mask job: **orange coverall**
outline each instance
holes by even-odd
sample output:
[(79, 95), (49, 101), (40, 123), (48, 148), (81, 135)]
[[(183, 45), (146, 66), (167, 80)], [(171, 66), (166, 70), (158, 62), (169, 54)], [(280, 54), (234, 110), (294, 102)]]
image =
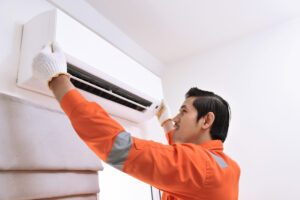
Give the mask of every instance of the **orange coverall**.
[(203, 143), (199, 145), (188, 143), (174, 143), (172, 140), (173, 130), (166, 135), (170, 145), (166, 145), (149, 140), (145, 140), (134, 137), (127, 133), (121, 125), (110, 117), (106, 111), (101, 106), (94, 102), (88, 102), (75, 88), (65, 94), (60, 103), (60, 105), (70, 120), (74, 129), (86, 144), (104, 161), (123, 172), (132, 176), (163, 191), (162, 200), (237, 200), (240, 171), (238, 164), (223, 153), (223, 145), (221, 140), (215, 140)]

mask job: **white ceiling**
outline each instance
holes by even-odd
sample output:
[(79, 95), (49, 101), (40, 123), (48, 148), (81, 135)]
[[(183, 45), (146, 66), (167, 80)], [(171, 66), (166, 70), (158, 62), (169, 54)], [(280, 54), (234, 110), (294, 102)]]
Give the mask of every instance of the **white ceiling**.
[(104, 0), (85, 0), (95, 8), (105, 17), (148, 52), (165, 64), (169, 64), (214, 47), (244, 36), (261, 30), (278, 23), (300, 16), (300, 0), (218, 0), (210, 0), (208, 1), (200, 0)]

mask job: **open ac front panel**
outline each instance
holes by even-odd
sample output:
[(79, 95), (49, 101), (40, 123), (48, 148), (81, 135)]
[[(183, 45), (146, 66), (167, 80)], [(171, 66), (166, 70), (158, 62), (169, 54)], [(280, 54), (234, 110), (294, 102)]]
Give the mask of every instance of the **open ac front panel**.
[[(89, 101), (94, 101), (98, 103), (110, 114), (136, 123), (140, 123), (152, 118), (155, 114), (160, 104), (160, 100), (145, 94), (141, 91), (131, 87), (125, 83), (105, 73), (94, 67), (87, 65), (88, 61), (78, 59), (67, 52), (65, 53), (67, 60), (67, 70), (71, 75), (71, 81)], [(17, 83), (19, 87), (50, 96), (54, 96), (44, 83), (34, 77), (32, 71), (32, 61), (34, 57), (42, 48), (46, 44), (56, 39), (56, 14), (56, 10), (52, 10), (37, 16), (23, 26), (23, 30), (21, 52), (19, 69)], [(72, 30), (64, 30), (68, 32)]]

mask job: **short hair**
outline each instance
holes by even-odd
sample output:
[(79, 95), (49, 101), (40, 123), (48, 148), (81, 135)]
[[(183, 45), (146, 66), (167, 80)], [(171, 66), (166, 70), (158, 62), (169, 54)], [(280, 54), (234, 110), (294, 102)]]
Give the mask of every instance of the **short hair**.
[(197, 87), (193, 87), (186, 93), (185, 97), (186, 99), (190, 97), (198, 97), (194, 100), (193, 105), (197, 111), (198, 112), (197, 121), (198, 122), (200, 118), (204, 116), (209, 112), (213, 112), (215, 116), (215, 118), (210, 131), (211, 136), (213, 140), (217, 140), (218, 139), (222, 141), (224, 143), (225, 139), (226, 139), (229, 126), (230, 116), (231, 118), (231, 113), (229, 105), (223, 98), (217, 95), (212, 92), (199, 89)]

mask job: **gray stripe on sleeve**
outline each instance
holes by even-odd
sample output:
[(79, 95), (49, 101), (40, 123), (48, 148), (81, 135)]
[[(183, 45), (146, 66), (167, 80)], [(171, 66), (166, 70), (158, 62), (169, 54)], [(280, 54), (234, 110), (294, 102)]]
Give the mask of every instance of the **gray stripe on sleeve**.
[(224, 159), (220, 157), (215, 155), (209, 151), (209, 152), (215, 159), (221, 168), (227, 168), (228, 166), (224, 160), (222, 160)]
[(132, 143), (132, 138), (130, 134), (126, 132), (120, 132), (117, 137), (114, 143), (110, 153), (106, 162), (116, 168), (122, 171), (123, 165), (126, 160), (133, 142)]

